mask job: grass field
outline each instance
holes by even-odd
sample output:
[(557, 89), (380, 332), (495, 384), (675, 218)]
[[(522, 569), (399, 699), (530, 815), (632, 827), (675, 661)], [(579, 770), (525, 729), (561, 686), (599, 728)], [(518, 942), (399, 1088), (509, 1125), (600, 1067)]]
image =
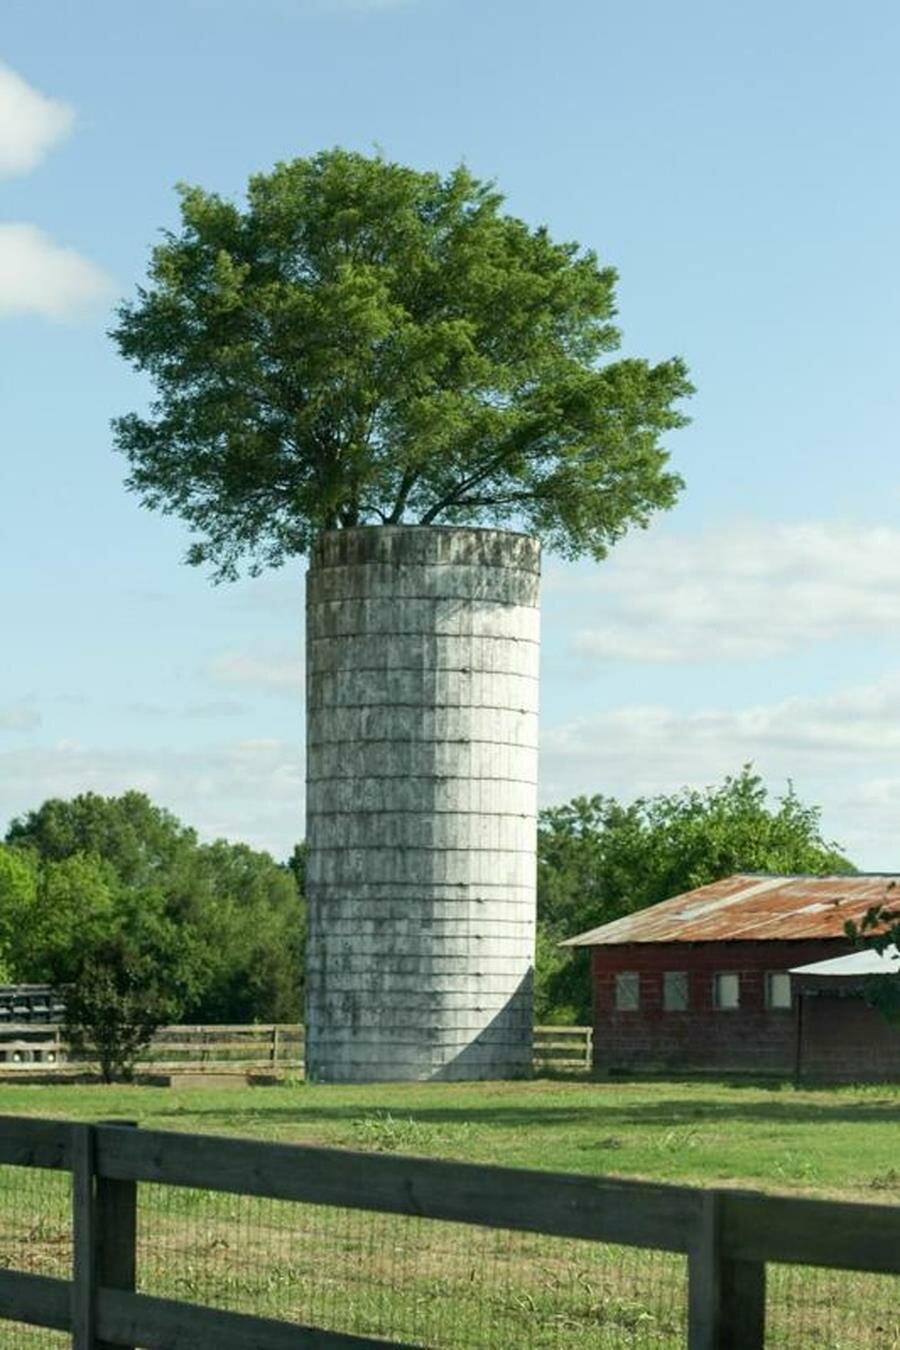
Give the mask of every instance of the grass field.
[[(604, 1084), (541, 1080), (526, 1083), (200, 1088), (0, 1086), (0, 1112), (87, 1119), (127, 1117), (146, 1126), (431, 1155), (494, 1163), (900, 1203), (900, 1088), (882, 1087), (815, 1090), (705, 1082)], [(678, 1255), (465, 1228), (456, 1225), (142, 1185), (139, 1263), (145, 1290), (198, 1302), (428, 1345), (469, 1347), (554, 1346), (674, 1350), (684, 1344), (685, 1265)], [(820, 1350), (900, 1350), (900, 1283), (883, 1277), (771, 1268), (769, 1346)], [(68, 1269), (66, 1178), (0, 1168), (0, 1262), (54, 1274)], [(63, 1339), (25, 1330), (0, 1342), (12, 1350), (63, 1345)]]
[(148, 1127), (404, 1152), (507, 1165), (719, 1185), (737, 1185), (866, 1200), (900, 1201), (900, 1085), (796, 1091), (792, 1086), (732, 1085), (716, 1082), (592, 1083), (576, 1079), (504, 1083), (186, 1088), (0, 1085), (0, 1112), (80, 1119), (133, 1118)]

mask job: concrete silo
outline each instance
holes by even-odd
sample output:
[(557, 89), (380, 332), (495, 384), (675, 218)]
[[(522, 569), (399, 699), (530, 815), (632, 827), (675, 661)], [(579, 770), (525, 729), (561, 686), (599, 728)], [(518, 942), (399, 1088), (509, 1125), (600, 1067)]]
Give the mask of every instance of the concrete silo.
[(530, 1071), (534, 935), (540, 550), (536, 539), (503, 531), (447, 527), (398, 526), (326, 531), (314, 547), (307, 582), (307, 714), (308, 842), (307, 1073), (320, 1081), (510, 1077)]

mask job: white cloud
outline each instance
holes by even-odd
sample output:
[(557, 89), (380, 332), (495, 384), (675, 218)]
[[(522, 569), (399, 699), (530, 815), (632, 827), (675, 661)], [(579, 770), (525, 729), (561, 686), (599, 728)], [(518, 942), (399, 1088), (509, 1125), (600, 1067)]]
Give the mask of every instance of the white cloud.
[(146, 792), (153, 801), (173, 811), (184, 823), (195, 827), (205, 840), (223, 837), (269, 850), (277, 859), (285, 858), (302, 835), (304, 786), (299, 745), (275, 740), (243, 740), (189, 752), (164, 749), (148, 751), (133, 749), (97, 750), (70, 742), (0, 753), (0, 838), (9, 819), (38, 807), (48, 797), (68, 798), (89, 791), (110, 795), (134, 789)]
[(74, 119), (74, 111), (65, 104), (45, 97), (8, 66), (0, 62), (0, 176), (26, 172), (36, 166), (44, 157), (51, 147), (69, 131)]
[[(836, 838), (860, 867), (900, 869), (900, 670), (881, 680), (847, 688), (827, 696), (790, 698), (731, 710), (707, 707), (685, 712), (662, 705), (621, 707), (549, 728), (541, 738), (541, 801), (551, 805), (579, 793), (601, 792), (628, 801), (638, 796), (715, 783), (750, 760), (776, 793), (792, 779), (802, 800), (823, 806), (823, 833)], [(295, 739), (229, 740), (198, 749), (97, 749), (72, 741), (0, 751), (0, 836), (7, 821), (53, 796), (69, 797), (88, 790), (110, 795), (136, 787), (198, 829), (203, 838), (225, 837), (267, 849), (279, 858), (286, 857), (303, 830), (303, 760), (300, 735)]]
[(41, 716), (35, 709), (25, 704), (14, 704), (12, 705), (0, 706), (0, 731), (30, 731), (41, 724)]
[(86, 309), (107, 299), (112, 293), (112, 282), (100, 268), (71, 249), (58, 245), (36, 227), (25, 223), (0, 223), (0, 318), (31, 314), (58, 320), (74, 317)]
[(176, 706), (143, 701), (133, 702), (123, 705), (121, 710), (128, 716), (142, 719), (147, 718), (169, 719), (176, 718), (185, 718), (191, 720), (202, 720), (226, 717), (230, 718), (244, 715), (247, 711), (247, 706), (234, 700), (221, 699), (202, 701)]
[(747, 524), (681, 537), (666, 533), (632, 538), (621, 544), (608, 562), (586, 574), (550, 570), (545, 597), (566, 606), (576, 621), (575, 650), (584, 655), (624, 661), (667, 662), (766, 658), (815, 643), (900, 630), (900, 530), (884, 526), (811, 522), (800, 524)]
[(254, 689), (264, 692), (286, 694), (298, 700), (298, 708), (303, 689), (303, 662), (298, 651), (296, 654), (262, 657), (245, 653), (229, 653), (214, 659), (207, 668), (207, 675), (218, 683)]
[(900, 868), (900, 675), (899, 671), (878, 681), (818, 697), (797, 697), (730, 711), (707, 709), (684, 713), (664, 706), (625, 706), (558, 726), (545, 732), (541, 744), (542, 799), (549, 804), (582, 793), (600, 792), (625, 799), (716, 782), (751, 760), (774, 790), (793, 780), (803, 800), (824, 806), (824, 832), (837, 835), (858, 865)]

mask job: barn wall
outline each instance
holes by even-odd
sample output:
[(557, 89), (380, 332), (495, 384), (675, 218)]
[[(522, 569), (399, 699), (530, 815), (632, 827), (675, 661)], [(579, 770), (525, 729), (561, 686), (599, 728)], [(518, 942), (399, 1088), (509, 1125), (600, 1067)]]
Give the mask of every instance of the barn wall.
[(522, 1076), (530, 1070), (535, 899), (539, 544), (531, 538), (502, 531), (422, 527), (378, 527), (325, 533), (314, 550), (307, 585), (308, 944), (306, 1062), (310, 1077), (331, 1081)]
[[(594, 947), (592, 957), (594, 1012), (594, 1065), (600, 1071), (715, 1070), (781, 1074), (793, 1072), (796, 1046), (794, 1011), (765, 1007), (765, 974), (847, 952), (848, 944), (838, 939), (797, 942), (726, 942), (687, 944), (635, 944)], [(689, 1010), (679, 1012), (663, 1010), (663, 974), (667, 970), (689, 973)], [(741, 975), (741, 1007), (731, 1011), (713, 1006), (713, 975), (734, 970)], [(614, 1009), (615, 974), (620, 971), (640, 972), (640, 1008), (632, 1013)]]
[(859, 993), (849, 993), (846, 981), (795, 977), (803, 992), (801, 1062), (802, 1081), (856, 1082), (900, 1081), (900, 1026), (866, 1004)]

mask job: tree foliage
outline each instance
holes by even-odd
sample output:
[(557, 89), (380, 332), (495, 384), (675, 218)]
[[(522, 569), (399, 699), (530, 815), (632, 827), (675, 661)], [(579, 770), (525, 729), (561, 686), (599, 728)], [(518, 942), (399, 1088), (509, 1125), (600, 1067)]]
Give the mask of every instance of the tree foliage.
[(67, 800), (50, 798), (38, 808), (11, 822), (5, 838), (9, 844), (34, 848), (43, 861), (60, 861), (78, 853), (104, 858), (113, 868), (120, 882), (126, 886), (143, 887), (155, 884), (161, 876), (171, 873), (178, 859), (197, 846), (196, 832), (181, 824), (170, 812), (153, 804), (146, 795), (137, 791), (128, 791), (112, 799), (88, 792)]
[(79, 978), (91, 953), (116, 950), (129, 971), (136, 969), (134, 950), (177, 951), (179, 976), (165, 998), (179, 1001), (180, 1014), (197, 1021), (299, 1020), (302, 1005), (304, 909), (294, 872), (259, 851), (222, 841), (201, 845), (194, 831), (136, 791), (115, 798), (85, 793), (68, 801), (53, 799), (11, 824), (0, 854), (0, 953), (15, 980), (71, 983)]
[(738, 871), (825, 874), (853, 872), (853, 867), (836, 845), (821, 838), (819, 809), (802, 803), (791, 788), (772, 805), (762, 779), (748, 766), (715, 787), (639, 799), (627, 806), (604, 796), (582, 797), (540, 813), (538, 840), (538, 916), (542, 935), (536, 985), (539, 996), (538, 1016), (590, 1021), (590, 986), (587, 949), (576, 949), (566, 956), (555, 946), (558, 941)]
[(139, 909), (132, 911), (127, 920), (104, 933), (97, 933), (70, 951), (68, 965), (64, 1035), (77, 1056), (98, 1060), (103, 1081), (132, 1080), (136, 1060), (160, 1027), (178, 1021), (193, 992), (198, 972), (195, 964), (196, 950), (185, 944), (176, 926), (162, 916)]
[(37, 858), (28, 851), (15, 850), (0, 844), (0, 982), (10, 982), (15, 978), (11, 947), (17, 935), (22, 918), (33, 904), (37, 886)]
[(198, 187), (181, 187), (181, 225), (154, 250), (147, 285), (121, 307), (113, 337), (122, 355), (154, 382), (155, 400), (148, 415), (129, 414), (115, 421), (116, 444), (131, 463), (127, 482), (146, 506), (183, 517), (196, 534), (188, 561), (211, 564), (217, 579), (234, 577), (244, 556), (254, 572), (306, 551), (318, 530), (367, 523), (511, 523), (532, 531), (563, 554), (603, 556), (611, 541), (673, 503), (680, 485), (659, 442), (663, 433), (685, 423), (677, 402), (692, 392), (682, 360), (604, 359), (621, 341), (614, 323), (616, 275), (593, 254), (502, 212), (502, 194), (460, 166), (446, 177), (337, 149), (287, 163), (250, 179), (246, 209)]
[[(882, 954), (900, 951), (900, 897), (897, 893), (897, 882), (892, 880), (886, 884), (884, 899), (866, 912), (859, 924), (849, 920), (845, 925), (845, 933), (858, 947)], [(900, 1023), (900, 969), (895, 972), (872, 975), (865, 980), (863, 993), (868, 1003), (883, 1013), (889, 1020)]]

